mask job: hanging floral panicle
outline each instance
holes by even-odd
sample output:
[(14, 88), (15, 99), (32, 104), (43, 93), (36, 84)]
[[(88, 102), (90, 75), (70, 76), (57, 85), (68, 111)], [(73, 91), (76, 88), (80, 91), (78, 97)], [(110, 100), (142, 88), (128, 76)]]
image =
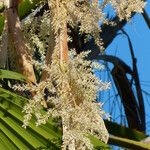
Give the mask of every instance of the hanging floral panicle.
[[(120, 19), (129, 19), (132, 12), (141, 12), (145, 4), (143, 1), (137, 0), (136, 3), (132, 0), (122, 0), (104, 0), (100, 3), (96, 0), (48, 0), (50, 12), (45, 12), (43, 16), (39, 20), (34, 18), (25, 22), (24, 33), (31, 40), (29, 46), (33, 49), (38, 48), (42, 55), (44, 61), (44, 51), (49, 48), (47, 43), (51, 41), (50, 37), (52, 30), (54, 33), (54, 47), (51, 64), (44, 65), (43, 61), (41, 63), (33, 61), (33, 63), (37, 68), (45, 70), (48, 74), (48, 78), (35, 85), (14, 86), (15, 89), (23, 90), (26, 89), (37, 94), (26, 104), (23, 110), (25, 114), (24, 119), (24, 128), (28, 125), (32, 115), (35, 115), (37, 120), (35, 125), (45, 124), (50, 117), (59, 117), (62, 119), (63, 135), (63, 143), (62, 148), (72, 150), (94, 149), (87, 135), (91, 134), (95, 136), (107, 143), (108, 139), (108, 134), (102, 118), (105, 114), (101, 108), (101, 104), (96, 102), (97, 91), (102, 91), (110, 88), (110, 83), (105, 83), (97, 79), (93, 73), (93, 66), (98, 66), (102, 70), (102, 66), (98, 64), (94, 65), (91, 61), (85, 60), (89, 52), (83, 52), (78, 55), (73, 51), (68, 52), (68, 45), (67, 41), (68, 37), (67, 32), (67, 24), (74, 26), (79, 25), (81, 33), (85, 33), (91, 37), (92, 36), (95, 40), (96, 44), (102, 49), (103, 44), (99, 36), (101, 31), (99, 22), (105, 23), (109, 23), (104, 14), (103, 10), (109, 3), (113, 6)], [(46, 112), (42, 111), (45, 99), (48, 107)], [(46, 34), (45, 26), (49, 30)], [(48, 27), (52, 27), (51, 31)], [(51, 17), (51, 20), (46, 19)], [(28, 29), (31, 29), (28, 34)], [(32, 21), (32, 26), (30, 26), (31, 22)]]
[[(48, 43), (50, 40), (49, 36), (50, 34), (50, 23), (54, 24), (52, 26), (55, 32), (55, 33), (62, 28), (62, 23), (66, 20), (69, 25), (73, 27), (74, 26), (79, 25), (80, 27), (80, 32), (82, 33), (86, 33), (88, 38), (87, 40), (93, 36), (95, 40), (95, 43), (100, 46), (100, 49), (103, 50), (103, 42), (101, 38), (100, 39), (101, 33), (101, 28), (100, 23), (102, 24), (106, 23), (108, 24), (115, 25), (115, 23), (110, 21), (106, 18), (106, 15), (103, 10), (110, 4), (114, 9), (114, 10), (120, 19), (120, 20), (124, 19), (129, 20), (131, 16), (132, 13), (135, 12), (142, 13), (142, 11), (146, 3), (142, 0), (106, 0), (100, 1), (97, 4), (97, 0), (62, 0), (59, 9), (60, 11), (56, 13), (56, 0), (50, 0), (49, 3), (49, 7), (50, 5), (52, 11), (49, 13), (48, 11), (44, 13), (44, 15), (39, 19), (32, 16), (25, 21), (25, 25), (23, 27), (27, 38), (29, 43), (30, 43), (31, 51), (34, 51), (36, 45), (38, 47), (42, 55), (42, 57), (44, 53), (48, 47)], [(50, 18), (52, 15), (51, 20), (46, 18)], [(72, 40), (69, 37), (68, 38), (68, 40)], [(36, 31), (38, 28), (38, 34)], [(32, 27), (31, 25), (32, 22)]]
[[(76, 149), (84, 145), (90, 149), (92, 149), (92, 145), (87, 137), (87, 134), (91, 134), (97, 137), (106, 143), (108, 139), (108, 133), (106, 129), (102, 118), (105, 114), (101, 108), (101, 104), (96, 103), (96, 96), (98, 90), (102, 91), (107, 89), (110, 87), (110, 83), (104, 83), (98, 80), (92, 72), (93, 68), (93, 64), (90, 61), (84, 60), (88, 53), (86, 52), (79, 54), (81, 55), (72, 54), (75, 53), (71, 51), (66, 72), (62, 71), (60, 66), (59, 59), (53, 60), (51, 67), (41, 65), (41, 67), (47, 70), (49, 74), (49, 78), (45, 81), (43, 81), (36, 85), (25, 85), (21, 87), (18, 86), (14, 88), (21, 90), (25, 89), (36, 92), (36, 95), (29, 102), (24, 108), (25, 115), (24, 120), (24, 127), (27, 126), (33, 114), (36, 116), (37, 120), (36, 125), (45, 124), (50, 117), (61, 117), (63, 121), (63, 125), (68, 128), (67, 129), (63, 136), (63, 148), (67, 147), (72, 140), (76, 140), (75, 145)], [(41, 111), (43, 106), (43, 102), (45, 95), (44, 89), (49, 89), (49, 95), (47, 98), (47, 103), (51, 106), (47, 111), (44, 115)], [(102, 69), (101, 65), (96, 65), (101, 67)]]
[[(22, 28), (24, 35), (26, 38), (28, 42), (27, 45), (29, 48), (31, 54), (34, 55), (35, 51), (38, 50), (40, 55), (40, 60), (44, 61), (45, 59), (45, 54), (48, 49), (48, 45), (50, 37), (50, 19), (47, 18), (50, 18), (50, 14), (49, 11), (45, 11), (43, 15), (39, 17), (34, 17), (34, 13), (33, 15), (30, 15), (30, 17), (22, 22)], [(32, 23), (32, 27), (31, 25)]]
[(143, 8), (145, 7), (146, 2), (145, 2), (141, 0), (110, 0), (111, 3), (114, 8), (114, 10), (115, 10), (117, 14), (121, 21), (122, 20), (124, 19), (129, 20), (131, 18), (131, 14), (134, 12), (141, 13), (143, 12)]
[(49, 1), (49, 5), (54, 14), (53, 25), (56, 32), (59, 30), (61, 30), (65, 21), (72, 27), (78, 25), (80, 26), (80, 31), (81, 33), (85, 33), (88, 35), (89, 35), (93, 36), (97, 44), (97, 45), (101, 46), (102, 44), (102, 43), (99, 37), (99, 32), (100, 34), (101, 30), (99, 27), (99, 22), (100, 20), (104, 20), (105, 16), (103, 12), (101, 10), (96, 2), (92, 1), (88, 1), (70, 0), (64, 0), (60, 2), (59, 3), (59, 10), (61, 11), (57, 11), (57, 5), (55, 0), (51, 0), (53, 1)]
[[(54, 11), (54, 20), (53, 24), (56, 32), (59, 28), (61, 28), (63, 22), (67, 19), (67, 23), (68, 23), (73, 26), (77, 25), (77, 23), (80, 27), (80, 31), (81, 33), (85, 33), (94, 37), (95, 41), (95, 43), (101, 48), (99, 49), (103, 49), (103, 44), (101, 40), (100, 39), (100, 34), (101, 30), (99, 22), (100, 23), (108, 23), (108, 20), (106, 19), (106, 15), (103, 10), (107, 7), (108, 4), (111, 4), (114, 9), (114, 10), (120, 19), (121, 20), (125, 19), (128, 20), (130, 19), (131, 15), (133, 12), (142, 13), (142, 11), (146, 3), (144, 1), (140, 0), (105, 0), (101, 1), (95, 0), (61, 0), (60, 3), (60, 8), (59, 6), (60, 11), (56, 13)], [(49, 3), (50, 7), (55, 11), (56, 4), (56, 0), (50, 0)], [(110, 23), (114, 24), (111, 22), (110, 22)]]

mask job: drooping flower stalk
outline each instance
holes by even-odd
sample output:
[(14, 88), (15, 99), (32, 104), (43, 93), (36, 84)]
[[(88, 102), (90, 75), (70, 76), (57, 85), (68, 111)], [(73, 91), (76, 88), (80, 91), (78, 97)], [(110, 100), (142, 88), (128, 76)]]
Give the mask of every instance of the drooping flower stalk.
[[(56, 37), (58, 41), (58, 47), (59, 53), (60, 65), (62, 72), (63, 75), (63, 72), (65, 76), (65, 71), (68, 71), (65, 69), (69, 69), (70, 68), (66, 68), (68, 63), (68, 47), (67, 36), (68, 38), (67, 31), (67, 13), (68, 12), (64, 11), (65, 12), (63, 22), (62, 20), (61, 25), (57, 32), (57, 36)], [(66, 121), (64, 117), (62, 117), (62, 128), (63, 134), (62, 138), (63, 142), (65, 142), (65, 138), (66, 134), (70, 128), (71, 127), (69, 127), (72, 122), (70, 117), (69, 121), (71, 123), (67, 125), (66, 126), (65, 121)], [(69, 145), (66, 145), (61, 149), (66, 150), (68, 146), (68, 150), (75, 150), (75, 139), (73, 139), (71, 140)], [(58, 15), (60, 10), (61, 11), (60, 7), (60, 3), (59, 0), (56, 0), (56, 12)], [(60, 88), (65, 89), (65, 88), (70, 86), (69, 83), (64, 83), (63, 83)], [(60, 17), (58, 16), (57, 16), (58, 18)], [(65, 85), (67, 84), (67, 86)]]

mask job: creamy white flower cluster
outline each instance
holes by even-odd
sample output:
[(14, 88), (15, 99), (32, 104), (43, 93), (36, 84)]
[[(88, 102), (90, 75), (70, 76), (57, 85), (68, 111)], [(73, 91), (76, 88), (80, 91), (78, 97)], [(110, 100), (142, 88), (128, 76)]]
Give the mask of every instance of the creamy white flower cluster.
[[(100, 1), (97, 5), (96, 0), (65, 0), (61, 0), (61, 5), (59, 9), (59, 12), (55, 12), (56, 4), (56, 0), (52, 0), (48, 2), (50, 3), (49, 4), (54, 10), (50, 12), (46, 12), (41, 16), (37, 18), (35, 18), (31, 15), (28, 19), (27, 18), (23, 25), (23, 30), (29, 45), (31, 52), (33, 53), (35, 49), (35, 47), (39, 49), (39, 53), (40, 52), (43, 59), (44, 61), (44, 56), (46, 51), (48, 47), (48, 43), (51, 42), (50, 31), (50, 27), (55, 28), (55, 31), (58, 31), (61, 27), (64, 20), (68, 20), (66, 21), (70, 24), (68, 25), (74, 26), (79, 25), (80, 27), (80, 32), (85, 34), (86, 32), (88, 40), (92, 36), (94, 37), (96, 44), (100, 47), (101, 51), (103, 47), (103, 43), (100, 37), (101, 28), (100, 25), (101, 24), (105, 23), (113, 25), (116, 23), (110, 21), (106, 19), (106, 15), (103, 10), (109, 4), (111, 4), (114, 9), (114, 10), (120, 19), (120, 20), (124, 19), (129, 20), (131, 16), (132, 13), (135, 12), (142, 13), (142, 11), (146, 3), (144, 1), (140, 0), (108, 0)], [(52, 21), (53, 26), (49, 25)], [(52, 19), (49, 18), (53, 15)]]
[(28, 44), (28, 48), (29, 48), (31, 54), (33, 55), (37, 48), (41, 56), (42, 61), (44, 61), (45, 57), (45, 52), (46, 52), (48, 48), (48, 44), (50, 40), (50, 15), (49, 11), (45, 11), (43, 15), (39, 17), (34, 17), (34, 15), (32, 15), (22, 22), (22, 28), (24, 35), (27, 40)]
[(114, 8), (117, 14), (121, 21), (122, 20), (124, 19), (129, 20), (131, 18), (131, 14), (134, 12), (141, 13), (143, 12), (143, 8), (144, 8), (146, 3), (144, 1), (140, 0), (110, 0), (110, 2)]
[[(59, 6), (60, 11), (56, 13), (55, 12), (53, 13), (57, 16), (54, 16), (54, 23), (53, 21), (56, 30), (54, 31), (58, 31), (59, 28), (61, 28), (62, 22), (67, 19), (67, 21), (70, 25), (74, 26), (75, 25), (79, 25), (80, 29), (79, 27), (81, 33), (86, 33), (86, 34), (94, 37), (96, 44), (102, 48), (103, 48), (103, 44), (101, 40), (100, 39), (100, 33), (101, 31), (100, 24), (109, 23), (107, 19), (106, 18), (107, 13), (105, 15), (104, 10), (110, 3), (114, 10), (120, 19), (121, 20), (125, 19), (128, 20), (131, 18), (131, 14), (134, 12), (141, 13), (143, 12), (143, 9), (146, 3), (142, 0), (105, 0), (101, 1), (95, 0), (58, 0), (59, 3), (60, 1), (60, 8)], [(56, 5), (56, 0), (50, 0), (49, 3), (51, 6), (51, 8), (55, 9)], [(109, 22), (112, 24), (113, 26), (113, 22)]]
[[(100, 139), (106, 143), (108, 139), (108, 133), (105, 127), (102, 117), (105, 113), (101, 109), (101, 104), (96, 102), (97, 91), (100, 90), (102, 91), (107, 89), (110, 87), (110, 83), (104, 83), (98, 80), (92, 72), (93, 66), (91, 62), (84, 59), (89, 53), (85, 52), (78, 55), (71, 54), (69, 61), (65, 66), (64, 71), (61, 67), (57, 56), (55, 58), (52, 63), (51, 67), (48, 66), (42, 67), (48, 71), (49, 75), (48, 79), (39, 83), (40, 84), (32, 85), (17, 86), (14, 88), (21, 90), (29, 90), (32, 92), (36, 93), (34, 97), (26, 104), (23, 110), (25, 114), (24, 119), (24, 128), (28, 125), (29, 121), (34, 114), (37, 120), (36, 125), (45, 124), (50, 117), (61, 117), (63, 125), (67, 129), (63, 133), (63, 148), (66, 149), (66, 147), (70, 145), (71, 141), (74, 140), (76, 149), (78, 149), (84, 145), (88, 148), (92, 150), (93, 146), (87, 137), (88, 134), (92, 134)], [(47, 112), (42, 111), (43, 106), (45, 101), (45, 89), (48, 89), (48, 94), (46, 102), (48, 106)], [(102, 68), (100, 65), (95, 65), (98, 66)]]

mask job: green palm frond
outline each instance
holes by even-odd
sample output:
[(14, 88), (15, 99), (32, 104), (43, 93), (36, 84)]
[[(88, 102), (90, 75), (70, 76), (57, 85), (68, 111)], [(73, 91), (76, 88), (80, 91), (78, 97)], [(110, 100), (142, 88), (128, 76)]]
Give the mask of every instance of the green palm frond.
[(0, 79), (10, 79), (24, 81), (28, 79), (24, 76), (16, 72), (11, 71), (7, 70), (0, 69)]

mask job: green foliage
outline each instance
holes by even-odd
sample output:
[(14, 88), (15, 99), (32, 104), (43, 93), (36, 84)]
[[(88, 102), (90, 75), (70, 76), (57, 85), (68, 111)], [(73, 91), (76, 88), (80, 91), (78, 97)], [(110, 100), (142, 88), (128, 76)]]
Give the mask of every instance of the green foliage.
[(4, 16), (2, 15), (0, 15), (0, 35), (1, 35), (3, 30), (4, 24)]
[(19, 149), (37, 149), (41, 147), (51, 147), (51, 149), (57, 149), (60, 147), (61, 141), (61, 132), (57, 130), (56, 131), (56, 126), (55, 128), (52, 121), (49, 121), (44, 128), (44, 126), (37, 128), (36, 128), (34, 124), (35, 121), (34, 118), (31, 120), (30, 125), (27, 129), (22, 128), (22, 122), (23, 118), (22, 107), (25, 101), (26, 100), (22, 97), (18, 97), (17, 95), (13, 94), (13, 97), (11, 93), (10, 92), (11, 95), (2, 99), (1, 98), (0, 107), (0, 123), (1, 121), (0, 127), (2, 131), (3, 136), (6, 136), (8, 141), (18, 148)]
[(107, 129), (109, 133), (115, 136), (118, 136), (119, 137), (131, 139), (136, 141), (140, 141), (147, 137), (145, 134), (134, 129), (131, 129), (124, 126), (120, 125), (116, 123), (105, 120), (105, 124)]
[[(26, 17), (26, 16), (32, 12), (32, 9), (34, 9), (40, 5), (37, 4), (39, 4), (41, 0), (33, 0), (32, 3), (28, 0), (24, 0), (19, 7), (18, 12), (21, 20), (22, 19)], [(3, 30), (4, 24), (4, 15), (0, 14), (0, 35), (1, 35)]]
[(32, 9), (35, 9), (38, 5), (38, 3), (42, 0), (32, 0), (32, 2), (29, 0), (24, 0), (19, 7), (18, 11), (19, 13), (20, 18), (22, 19), (26, 17), (26, 16), (32, 12)]
[(24, 81), (28, 79), (24, 76), (16, 72), (11, 71), (7, 70), (0, 69), (0, 79), (11, 79), (15, 80)]
[(93, 147), (97, 150), (103, 150), (101, 149), (106, 150), (111, 150), (111, 148), (107, 145), (101, 141), (94, 137), (90, 135), (88, 137), (91, 141), (91, 143), (95, 146)]
[(150, 150), (150, 144), (146, 144), (144, 143), (131, 140), (125, 138), (115, 137), (113, 136), (109, 138), (109, 143), (117, 146), (131, 149), (136, 150)]

